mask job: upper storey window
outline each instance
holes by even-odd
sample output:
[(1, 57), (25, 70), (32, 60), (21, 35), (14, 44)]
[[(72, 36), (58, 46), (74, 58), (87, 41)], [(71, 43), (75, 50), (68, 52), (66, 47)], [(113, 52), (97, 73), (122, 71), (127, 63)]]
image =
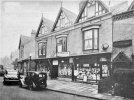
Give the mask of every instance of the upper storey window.
[(107, 12), (108, 11), (100, 2), (96, 1), (92, 1), (88, 2), (83, 10), (83, 12), (81, 14), (79, 21), (80, 22), (89, 18), (93, 17), (98, 16)]
[(67, 37), (60, 37), (58, 38), (57, 39), (57, 52), (67, 52)]
[(71, 23), (70, 22), (63, 12), (61, 12), (61, 13), (58, 20), (56, 25), (55, 30), (57, 30), (64, 27), (69, 26)]

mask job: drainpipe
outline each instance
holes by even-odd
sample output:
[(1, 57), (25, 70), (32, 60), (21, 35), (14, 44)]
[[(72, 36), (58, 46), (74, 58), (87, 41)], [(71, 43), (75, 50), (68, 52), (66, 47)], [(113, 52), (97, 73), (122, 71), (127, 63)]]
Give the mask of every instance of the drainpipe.
[(111, 66), (110, 71), (111, 69), (110, 73), (110, 77), (111, 76), (113, 69), (113, 38), (114, 32), (113, 34), (114, 30), (114, 21), (112, 16), (112, 47), (111, 60)]

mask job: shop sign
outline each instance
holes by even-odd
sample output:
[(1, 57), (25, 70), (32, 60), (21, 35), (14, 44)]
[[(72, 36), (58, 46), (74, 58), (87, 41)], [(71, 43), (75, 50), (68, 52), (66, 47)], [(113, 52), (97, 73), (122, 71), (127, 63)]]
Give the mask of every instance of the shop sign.
[(73, 58), (69, 58), (69, 63), (73, 63)]
[(101, 57), (100, 60), (102, 62), (107, 61), (107, 59), (103, 57)]
[(57, 56), (60, 57), (64, 57), (69, 56), (69, 52), (57, 52)]
[(83, 64), (83, 67), (89, 67), (89, 64)]
[(53, 65), (58, 65), (58, 60), (53, 60)]
[(124, 40), (122, 41), (115, 41), (113, 44), (114, 47), (127, 47), (132, 45), (132, 40)]

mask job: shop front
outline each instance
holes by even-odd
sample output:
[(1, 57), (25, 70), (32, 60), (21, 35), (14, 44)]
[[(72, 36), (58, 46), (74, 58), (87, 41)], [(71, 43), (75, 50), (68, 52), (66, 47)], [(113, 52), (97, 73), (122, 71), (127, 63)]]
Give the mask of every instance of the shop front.
[(79, 56), (75, 58), (75, 65), (76, 65), (74, 70), (77, 70), (78, 71), (77, 80), (78, 81), (91, 82), (95, 82), (97, 83), (100, 79), (105, 78), (109, 76), (110, 76), (111, 72), (111, 54), (109, 53), (104, 53), (106, 54), (101, 54), (85, 55)]
[(50, 65), (48, 59), (42, 59), (44, 58), (40, 59), (35, 59), (36, 64), (35, 67), (36, 65), (35, 70), (37, 71), (41, 71), (48, 72), (50, 69)]
[(69, 62), (69, 58), (61, 57), (59, 58), (53, 59), (52, 61), (52, 65), (53, 73), (55, 73), (57, 77), (71, 78), (72, 76), (72, 70), (71, 66)]
[(60, 77), (64, 77), (71, 78), (72, 76), (72, 69), (69, 62), (69, 58), (64, 59), (66, 58), (62, 59), (59, 59), (58, 72), (59, 72), (58, 75)]

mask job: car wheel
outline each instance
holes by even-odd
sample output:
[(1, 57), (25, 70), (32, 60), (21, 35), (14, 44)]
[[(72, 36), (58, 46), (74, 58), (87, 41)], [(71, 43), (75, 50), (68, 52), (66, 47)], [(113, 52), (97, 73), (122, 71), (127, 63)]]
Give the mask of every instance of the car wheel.
[(3, 81), (3, 85), (6, 85), (6, 83), (7, 82)]
[(33, 83), (31, 81), (28, 86), (28, 89), (32, 91), (33, 91)]

